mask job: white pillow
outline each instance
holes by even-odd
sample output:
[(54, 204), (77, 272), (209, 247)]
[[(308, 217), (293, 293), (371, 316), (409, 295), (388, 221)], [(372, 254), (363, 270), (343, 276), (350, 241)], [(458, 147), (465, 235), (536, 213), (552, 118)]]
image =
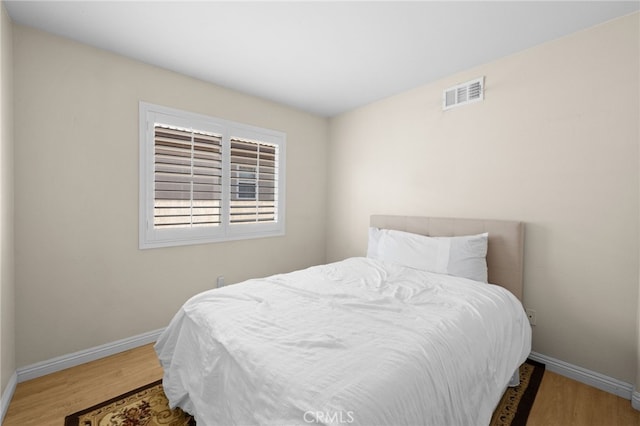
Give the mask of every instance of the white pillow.
[(425, 236), (401, 231), (391, 230), (383, 230), (378, 245), (378, 255), (380, 259), (416, 269), (446, 274), (449, 256), (449, 246), (446, 241), (441, 241), (435, 238)]
[(380, 259), (379, 248), (381, 238), (383, 234), (383, 230), (373, 227), (369, 227), (368, 238), (367, 257), (374, 259)]
[(487, 283), (487, 273), (486, 256), (488, 244), (488, 233), (468, 236), (446, 237), (431, 237), (400, 231), (374, 228), (369, 229), (369, 239), (367, 257), (387, 261), (417, 269), (467, 278)]
[(447, 274), (467, 278), (477, 281), (488, 283), (488, 275), (486, 258), (488, 247), (488, 233), (478, 234), (479, 235), (447, 237), (439, 237), (439, 239), (448, 240), (450, 244), (449, 257), (447, 268)]

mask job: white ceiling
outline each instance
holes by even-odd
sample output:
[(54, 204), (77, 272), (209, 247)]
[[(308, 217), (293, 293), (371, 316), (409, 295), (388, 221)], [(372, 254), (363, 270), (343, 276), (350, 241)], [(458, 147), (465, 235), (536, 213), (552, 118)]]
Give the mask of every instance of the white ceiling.
[(324, 2), (113, 1), (9, 1), (4, 3), (14, 21), (236, 90), (278, 102), (322, 116), (331, 116), (568, 34), (640, 10), (640, 1), (583, 1), (553, 2), (531, 1), (470, 2), (454, 1), (371, 2), (363, 1)]

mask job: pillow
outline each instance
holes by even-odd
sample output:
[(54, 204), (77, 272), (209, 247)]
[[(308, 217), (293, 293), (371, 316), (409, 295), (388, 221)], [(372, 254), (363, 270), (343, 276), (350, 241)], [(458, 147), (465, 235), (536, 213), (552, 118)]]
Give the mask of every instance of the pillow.
[(488, 283), (488, 275), (486, 258), (488, 247), (488, 232), (476, 235), (448, 237), (438, 237), (438, 239), (444, 240), (448, 240), (450, 245), (447, 269), (447, 274), (471, 279), (477, 281)]
[(447, 273), (447, 268), (449, 253), (449, 246), (446, 241), (439, 241), (438, 239), (417, 234), (394, 230), (370, 228), (369, 241), (368, 257), (386, 261), (413, 268), (432, 272), (443, 273)]
[(368, 238), (367, 257), (374, 259), (380, 259), (379, 248), (381, 238), (383, 234), (383, 230), (373, 227), (369, 227)]
[(401, 231), (373, 228), (369, 229), (369, 239), (367, 257), (391, 262), (416, 269), (462, 277), (487, 283), (487, 271), (486, 256), (488, 245), (488, 233), (466, 236), (444, 237), (430, 237)]

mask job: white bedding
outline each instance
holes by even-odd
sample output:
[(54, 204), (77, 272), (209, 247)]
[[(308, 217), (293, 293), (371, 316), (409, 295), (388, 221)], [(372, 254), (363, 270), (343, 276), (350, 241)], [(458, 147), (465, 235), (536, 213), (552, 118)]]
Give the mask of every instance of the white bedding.
[(318, 424), (387, 425), (486, 425), (513, 372), (529, 356), (531, 340), (531, 329), (521, 304), (512, 294), (503, 288), (466, 279), (420, 271), (366, 258), (352, 258), (343, 261), (208, 291), (195, 296), (183, 305), (159, 339), (155, 347), (164, 371), (164, 388), (172, 407), (179, 406), (195, 416), (198, 425), (295, 425)]

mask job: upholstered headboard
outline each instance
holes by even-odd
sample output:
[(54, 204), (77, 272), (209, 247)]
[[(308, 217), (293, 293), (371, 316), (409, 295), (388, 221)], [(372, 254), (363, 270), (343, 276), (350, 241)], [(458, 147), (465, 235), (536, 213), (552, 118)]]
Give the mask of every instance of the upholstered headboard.
[(391, 229), (431, 236), (450, 236), (471, 235), (485, 232), (489, 232), (487, 260), (489, 282), (503, 287), (511, 291), (522, 302), (523, 289), (524, 223), (516, 221), (450, 218), (441, 218), (414, 216), (372, 215), (370, 221), (371, 226), (379, 228)]

